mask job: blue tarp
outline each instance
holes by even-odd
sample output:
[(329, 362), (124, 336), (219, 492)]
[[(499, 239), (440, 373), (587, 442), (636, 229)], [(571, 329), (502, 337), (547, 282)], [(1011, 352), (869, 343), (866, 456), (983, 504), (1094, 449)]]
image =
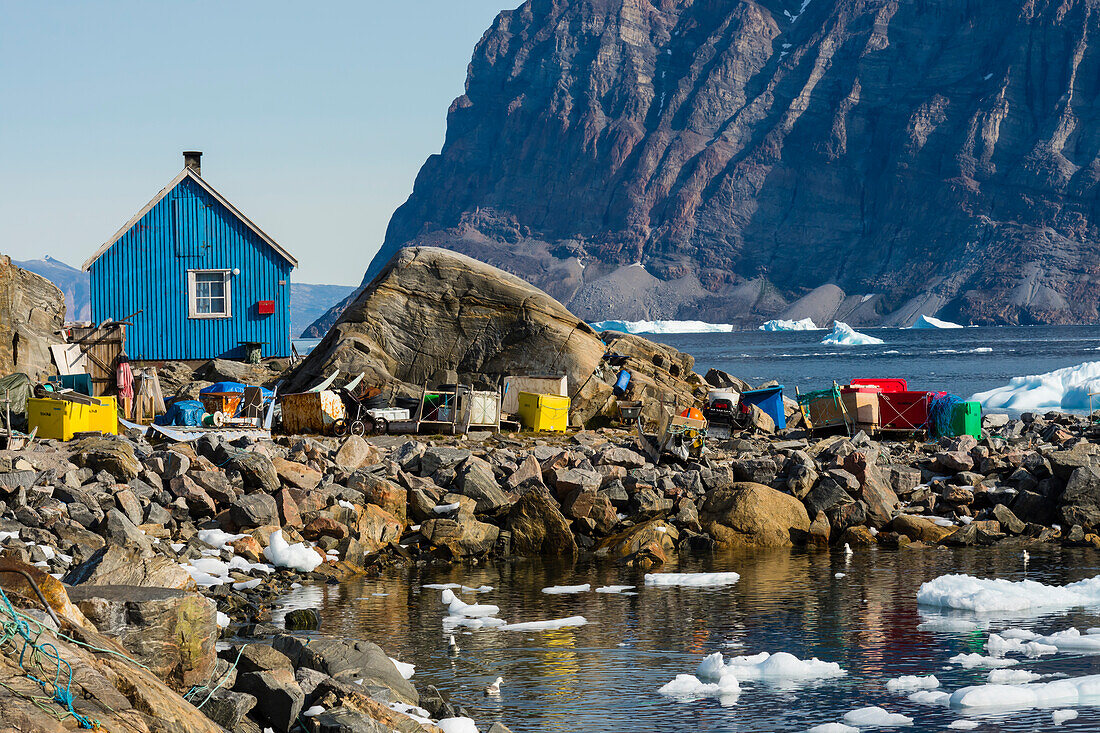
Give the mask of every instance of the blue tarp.
[[(200, 390), (200, 394), (217, 393), (243, 393), (246, 386), (251, 386), (236, 382), (225, 381), (216, 383)], [(260, 387), (261, 392), (264, 402), (274, 399), (274, 393), (268, 389)]]
[(176, 402), (168, 406), (166, 413), (155, 418), (154, 423), (158, 425), (171, 425), (197, 427), (201, 427), (205, 411), (201, 402), (193, 400), (185, 400)]

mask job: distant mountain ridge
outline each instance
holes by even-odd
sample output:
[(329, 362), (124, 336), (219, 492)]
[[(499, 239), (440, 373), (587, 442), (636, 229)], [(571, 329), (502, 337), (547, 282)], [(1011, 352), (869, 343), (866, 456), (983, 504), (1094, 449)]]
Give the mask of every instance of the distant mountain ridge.
[[(13, 262), (16, 266), (44, 277), (61, 289), (65, 296), (66, 319), (70, 321), (84, 321), (90, 319), (90, 290), (88, 274), (48, 255), (41, 259)], [(291, 281), (291, 334), (296, 338), (334, 305), (357, 290), (355, 286), (298, 283)]]
[[(382, 246), (362, 280), (367, 284), (403, 246), (451, 248), (519, 275), (546, 291), (585, 320), (703, 320), (752, 327), (774, 318), (906, 326), (922, 313), (964, 323), (1100, 323), (1100, 7), (1095, 0), (757, 0), (532, 0), (499, 15), (473, 51), (465, 92), (450, 105), (445, 144), (422, 166), (409, 199), (393, 214)], [(336, 320), (337, 308), (314, 327), (321, 333)]]

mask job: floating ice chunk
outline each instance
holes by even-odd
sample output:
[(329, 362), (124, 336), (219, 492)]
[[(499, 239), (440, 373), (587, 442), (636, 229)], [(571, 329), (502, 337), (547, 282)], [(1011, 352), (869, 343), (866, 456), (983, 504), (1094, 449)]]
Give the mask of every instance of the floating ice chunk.
[(595, 589), (595, 593), (613, 594), (617, 594), (632, 590), (637, 586), (629, 585), (610, 585), (608, 586), (602, 586)]
[(403, 678), (407, 680), (413, 677), (415, 673), (415, 664), (405, 663), (389, 656), (389, 658)]
[(1063, 586), (1049, 586), (1032, 580), (1012, 581), (1001, 579), (981, 579), (966, 575), (944, 575), (923, 584), (916, 595), (919, 605), (966, 610), (981, 613), (1032, 613), (1100, 605), (1100, 575)]
[(582, 584), (580, 585), (566, 585), (546, 587), (542, 589), (542, 593), (554, 595), (557, 594), (571, 594), (589, 592), (591, 588), (590, 584)]
[(658, 693), (682, 702), (688, 702), (706, 698), (718, 698), (723, 705), (732, 704), (737, 698), (741, 689), (737, 680), (733, 675), (724, 675), (715, 682), (704, 682), (694, 675), (680, 674), (671, 681), (659, 688)]
[(274, 566), (297, 570), (301, 572), (311, 572), (324, 561), (322, 557), (308, 545), (303, 543), (289, 544), (285, 539), (281, 530), (271, 533), (268, 547), (264, 549), (264, 557)]
[(829, 345), (869, 345), (884, 344), (883, 340), (856, 331), (847, 324), (839, 321), (835, 321), (833, 331), (821, 341), (822, 344)]
[(780, 331), (798, 331), (821, 330), (814, 322), (811, 317), (798, 320), (770, 320), (758, 327), (758, 330), (763, 331), (775, 332)]
[(987, 676), (988, 683), (997, 684), (1005, 684), (1009, 685), (1018, 684), (1022, 684), (1036, 681), (1042, 678), (1042, 675), (1030, 671), (1018, 669), (992, 669)]
[(220, 628), (225, 628), (229, 626), (231, 620), (226, 614), (220, 611), (216, 611), (216, 625)]
[(886, 681), (886, 689), (895, 692), (908, 692), (920, 690), (934, 689), (940, 687), (940, 681), (933, 675), (925, 676), (903, 676)]
[(970, 730), (977, 728), (980, 724), (978, 721), (966, 719), (960, 719), (953, 722), (947, 726), (949, 729)]
[(597, 332), (609, 330), (637, 334), (671, 334), (721, 332), (732, 332), (735, 327), (731, 324), (709, 323), (696, 320), (676, 321), (635, 321), (607, 320), (588, 324)]
[(728, 585), (737, 583), (740, 577), (737, 572), (713, 572), (709, 573), (645, 573), (645, 585), (663, 587), (675, 586), (696, 587), (712, 587)]
[(962, 688), (951, 695), (950, 706), (955, 709), (1014, 710), (1075, 705), (1081, 703), (1094, 704), (1100, 702), (1100, 674), (1080, 677), (1054, 680), (1050, 682), (1015, 685), (986, 684)]
[(841, 572), (837, 572), (839, 573), (835, 573), (834, 578), (839, 579), (846, 577), (846, 574)]
[(494, 590), (494, 586), (482, 585), (478, 587), (473, 587), (467, 586), (457, 583), (446, 583), (444, 584), (425, 584), (420, 587), (425, 589), (452, 590), (462, 590), (463, 592), (478, 593), (484, 593)]
[(1018, 639), (1024, 641), (1029, 641), (1037, 639), (1041, 636), (1040, 635), (1030, 630), (1018, 628), (1011, 628), (1003, 630), (999, 634), (999, 636), (1005, 639)]
[(778, 681), (802, 681), (818, 679), (829, 679), (845, 676), (846, 672), (836, 662), (825, 662), (817, 659), (801, 660), (789, 653), (783, 652), (772, 654), (764, 652), (754, 655), (733, 657), (727, 663), (719, 651), (705, 658), (696, 669), (695, 675), (704, 680), (716, 680), (727, 674), (732, 674), (742, 681), (751, 680)]
[(456, 511), (461, 507), (459, 502), (439, 505), (434, 506), (432, 511), (436, 514), (447, 514)]
[(938, 319), (921, 314), (912, 325), (907, 328), (911, 329), (962, 329), (962, 325)]
[(937, 705), (935, 706), (947, 705), (950, 697), (950, 693), (938, 690), (920, 690), (909, 695), (908, 699), (915, 703), (927, 705)]
[(500, 630), (519, 631), (537, 631), (554, 630), (567, 627), (581, 626), (588, 623), (587, 619), (582, 616), (573, 616), (565, 618), (552, 620), (504, 624), (498, 627)]
[(860, 729), (856, 727), (851, 726), (840, 723), (828, 723), (818, 725), (808, 729), (806, 733), (860, 733)]
[(1000, 658), (989, 656), (985, 656), (975, 653), (959, 654), (952, 657), (947, 661), (961, 666), (966, 669), (970, 669), (978, 667), (998, 668), (1012, 666), (1018, 663), (1017, 660)]
[(478, 629), (499, 627), (504, 625), (506, 622), (500, 618), (490, 617), (470, 618), (468, 617), (447, 615), (443, 617), (442, 622), (443, 630), (449, 632), (461, 627), (474, 630)]
[(892, 727), (912, 725), (913, 719), (903, 715), (890, 712), (878, 706), (869, 706), (848, 712), (843, 717), (843, 721), (848, 724), (860, 727)]
[(452, 590), (448, 589), (442, 591), (442, 602), (446, 605), (451, 616), (463, 616), (473, 618), (495, 616), (499, 613), (499, 607), (491, 604), (468, 604), (464, 602), (455, 595)]
[(446, 733), (480, 733), (474, 720), (466, 717), (453, 717), (439, 720), (435, 725)]
[(315, 717), (326, 711), (326, 708), (319, 705), (314, 705), (300, 714), (304, 717)]
[(1057, 370), (1042, 374), (1017, 377), (1012, 378), (1007, 385), (973, 395), (970, 400), (981, 402), (984, 408), (1044, 412), (1050, 410), (1071, 410), (1084, 411), (1089, 409), (1089, 393), (1100, 391), (1100, 362), (1087, 362), (1082, 364)]
[(1057, 710), (1052, 713), (1052, 721), (1055, 726), (1059, 726), (1063, 723), (1077, 718), (1079, 713), (1075, 710)]

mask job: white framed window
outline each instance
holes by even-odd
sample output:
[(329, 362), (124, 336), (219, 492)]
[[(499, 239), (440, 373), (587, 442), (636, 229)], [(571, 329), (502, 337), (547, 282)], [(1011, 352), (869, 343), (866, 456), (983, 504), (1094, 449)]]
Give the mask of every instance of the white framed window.
[(232, 318), (231, 299), (231, 270), (188, 270), (188, 314), (190, 318)]

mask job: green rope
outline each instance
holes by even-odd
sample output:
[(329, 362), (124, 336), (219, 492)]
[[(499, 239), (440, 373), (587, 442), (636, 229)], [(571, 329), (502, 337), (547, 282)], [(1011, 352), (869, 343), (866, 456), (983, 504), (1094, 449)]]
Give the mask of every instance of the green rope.
[[(42, 686), (47, 693), (53, 687), (53, 700), (63, 706), (82, 728), (90, 729), (99, 724), (76, 712), (73, 707), (72, 687), (73, 673), (71, 664), (62, 658), (60, 652), (54, 644), (49, 642), (40, 645), (36, 642), (41, 636), (43, 628), (41, 624), (35, 621), (39, 629), (38, 635), (33, 638), (25, 616), (16, 611), (5, 592), (0, 587), (0, 599), (4, 603), (0, 609), (8, 614), (12, 620), (3, 622), (3, 634), (0, 638), (0, 645), (15, 641), (17, 636), (22, 637), (23, 643), (19, 657), (19, 665), (28, 678)], [(28, 670), (24, 659), (45, 671), (49, 668), (38, 658), (44, 655), (47, 663), (55, 666), (52, 682), (37, 677)], [(67, 672), (67, 678), (62, 688), (63, 664)], [(27, 649), (31, 650), (28, 658)]]
[[(216, 690), (222, 686), (236, 667), (243, 653), (245, 647), (241, 646), (236, 659), (225, 673), (213, 688), (209, 688), (207, 684), (193, 686), (183, 697), (193, 704), (193, 696), (195, 697), (206, 689), (210, 690), (203, 702), (195, 706), (200, 709), (208, 702)], [(209, 683), (210, 679), (206, 681)]]

